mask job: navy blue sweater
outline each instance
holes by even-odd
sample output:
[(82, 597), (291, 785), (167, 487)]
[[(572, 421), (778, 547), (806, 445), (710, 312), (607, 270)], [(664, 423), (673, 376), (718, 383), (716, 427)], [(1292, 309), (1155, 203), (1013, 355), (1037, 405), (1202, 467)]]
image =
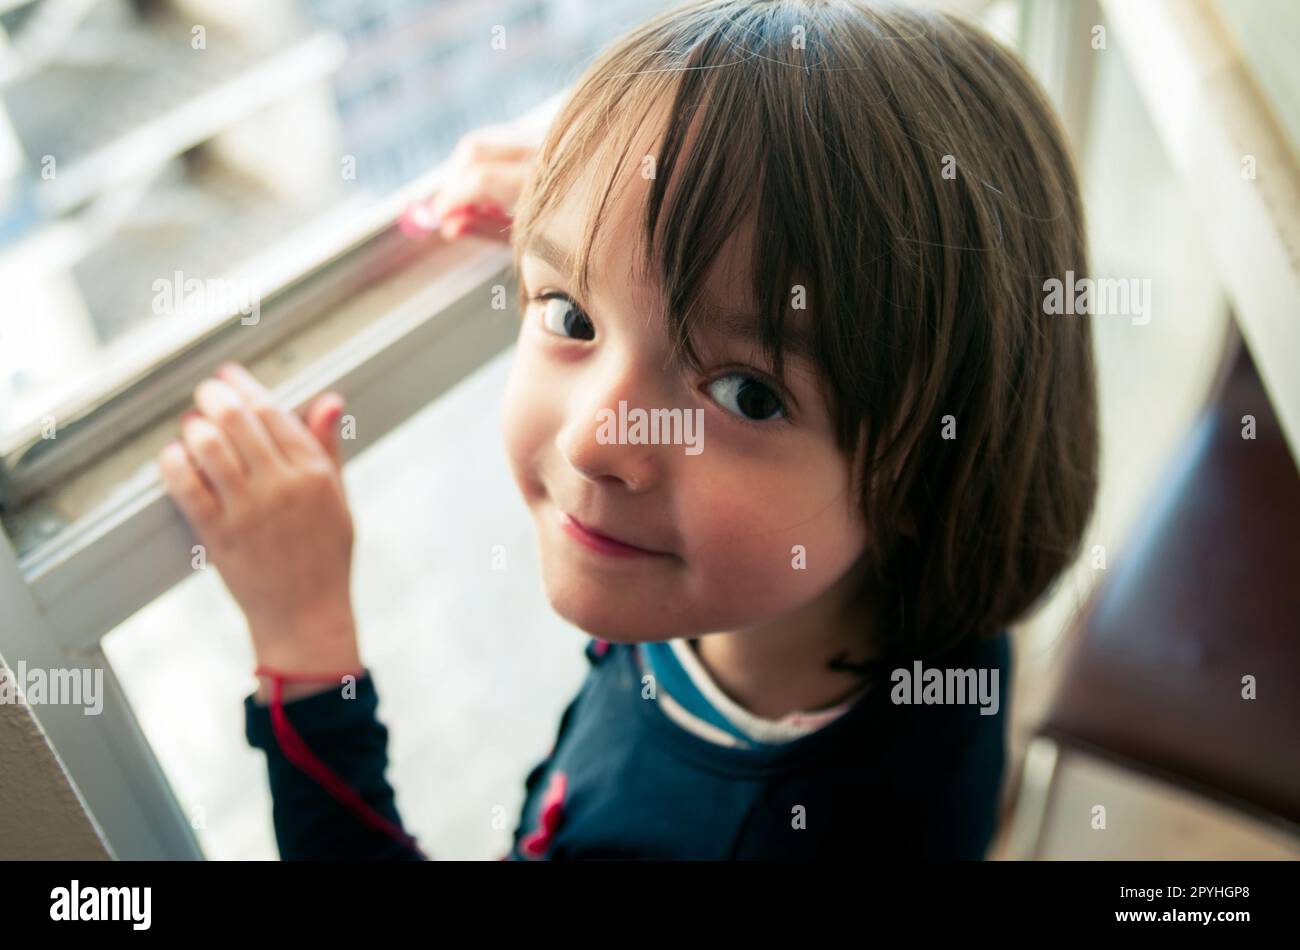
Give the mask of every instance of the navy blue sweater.
[[(525, 778), (526, 797), (508, 857), (515, 859), (631, 858), (672, 859), (869, 858), (901, 857), (982, 859), (997, 824), (1011, 671), (1009, 636), (1005, 633), (969, 643), (925, 667), (998, 670), (1001, 701), (994, 715), (974, 704), (903, 704), (889, 677), (875, 684), (843, 715), (811, 734), (779, 745), (745, 749), (719, 746), (681, 728), (644, 695), (634, 647), (592, 640), (585, 651), (592, 666), (579, 692), (563, 713), (552, 751)], [(283, 756), (272, 732), (269, 709), (245, 698), (246, 736), (251, 745), (266, 751), (277, 842), (283, 859), (410, 859), (418, 855), (395, 839), (368, 827)], [(387, 729), (376, 719), (377, 694), (370, 675), (359, 678), (355, 699), (333, 690), (285, 703), (287, 717), (312, 751), (395, 826), (401, 823), (387, 779)]]

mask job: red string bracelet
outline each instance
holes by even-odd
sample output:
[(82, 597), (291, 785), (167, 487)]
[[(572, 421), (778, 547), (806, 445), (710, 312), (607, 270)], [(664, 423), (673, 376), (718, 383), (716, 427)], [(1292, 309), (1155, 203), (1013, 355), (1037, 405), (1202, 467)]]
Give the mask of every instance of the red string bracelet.
[(290, 762), (321, 785), (333, 798), (371, 827), (381, 831), (409, 848), (426, 861), (427, 857), (419, 848), (415, 838), (372, 809), (361, 796), (312, 752), (289, 721), (283, 706), (283, 686), (285, 682), (333, 682), (349, 675), (360, 678), (365, 670), (326, 675), (309, 675), (285, 673), (259, 665), (254, 674), (272, 679), (272, 691), (270, 714), (274, 733), (280, 749)]

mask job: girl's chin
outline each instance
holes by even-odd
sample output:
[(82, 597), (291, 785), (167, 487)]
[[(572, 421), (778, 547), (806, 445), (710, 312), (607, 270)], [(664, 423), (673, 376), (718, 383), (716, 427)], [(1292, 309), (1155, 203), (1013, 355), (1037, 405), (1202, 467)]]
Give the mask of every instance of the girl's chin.
[(586, 602), (590, 597), (579, 598), (576, 602), (565, 597), (551, 596), (550, 600), (552, 607), (560, 617), (589, 635), (601, 639), (618, 643), (632, 643), (671, 638), (675, 634), (666, 631), (661, 623), (648, 624), (627, 616), (608, 603), (595, 605)]
[(617, 643), (631, 643), (669, 639), (693, 633), (683, 624), (673, 622), (681, 619), (660, 607), (644, 604), (608, 588), (599, 588), (588, 584), (568, 585), (555, 585), (547, 583), (546, 593), (551, 606), (560, 617), (591, 636)]

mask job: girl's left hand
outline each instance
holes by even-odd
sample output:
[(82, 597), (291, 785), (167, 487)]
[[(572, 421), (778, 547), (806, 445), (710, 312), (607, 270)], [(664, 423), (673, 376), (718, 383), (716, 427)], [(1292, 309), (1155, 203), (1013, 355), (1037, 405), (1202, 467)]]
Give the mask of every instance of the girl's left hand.
[(402, 231), (413, 237), (435, 229), (444, 240), (453, 240), (469, 233), (508, 243), (514, 211), (528, 178), (532, 173), (546, 131), (545, 127), (518, 122), (487, 126), (467, 132), (457, 144), (446, 162), (446, 185), (428, 200), (409, 207), (401, 220)]

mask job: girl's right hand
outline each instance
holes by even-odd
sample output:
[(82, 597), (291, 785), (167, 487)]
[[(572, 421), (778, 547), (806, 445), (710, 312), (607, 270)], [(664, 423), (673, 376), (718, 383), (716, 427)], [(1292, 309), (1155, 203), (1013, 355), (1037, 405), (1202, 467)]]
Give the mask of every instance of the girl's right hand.
[(197, 411), (187, 412), (179, 440), (168, 444), (159, 455), (161, 479), (247, 618), (256, 662), (288, 674), (313, 675), (357, 670), (361, 667), (350, 597), (350, 566), (354, 531), (342, 484), (338, 421), (343, 409), (342, 397), (328, 392), (309, 405), (306, 420), (276, 405), (267, 390), (243, 368), (229, 363), (195, 389)]
[(508, 243), (513, 213), (528, 177), (532, 173), (546, 128), (524, 123), (506, 123), (479, 128), (466, 133), (456, 145), (446, 164), (446, 184), (429, 201), (410, 206), (402, 219), (403, 229), (411, 235), (436, 230), (447, 241), (470, 233)]

